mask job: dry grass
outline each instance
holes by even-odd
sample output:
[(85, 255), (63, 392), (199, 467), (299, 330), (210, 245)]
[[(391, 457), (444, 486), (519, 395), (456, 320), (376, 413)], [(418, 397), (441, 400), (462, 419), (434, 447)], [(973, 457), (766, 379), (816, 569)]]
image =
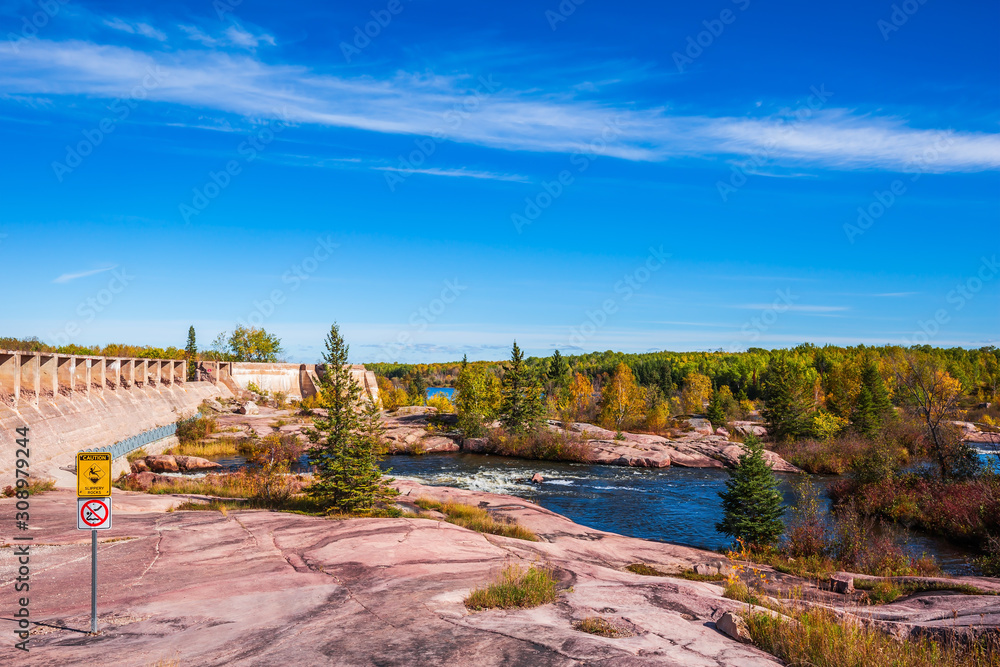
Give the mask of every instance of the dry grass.
[(164, 454), (203, 457), (233, 456), (245, 452), (245, 438), (222, 437), (217, 439), (193, 442), (186, 441), (165, 451)]
[(466, 607), (472, 610), (480, 610), (494, 608), (510, 609), (535, 607), (555, 600), (557, 596), (555, 580), (547, 569), (533, 566), (525, 569), (513, 564), (508, 564), (501, 570), (496, 579), (485, 587), (473, 590), (464, 602)]
[(751, 637), (757, 646), (792, 665), (808, 665), (812, 667), (996, 667), (1000, 662), (1000, 642), (995, 635), (987, 636), (972, 644), (963, 644), (957, 641), (941, 643), (928, 638), (898, 640), (862, 623), (842, 620), (829, 610), (813, 608), (799, 611), (783, 609), (782, 613), (792, 618), (793, 622), (763, 613), (750, 613), (745, 617)]
[(537, 536), (531, 531), (517, 523), (494, 519), (485, 509), (465, 504), (449, 501), (444, 503), (426, 498), (419, 498), (414, 502), (420, 509), (441, 511), (445, 515), (447, 521), (456, 525), (480, 532), (531, 541), (538, 541)]
[[(18, 490), (25, 490), (29, 496), (34, 495), (38, 495), (55, 489), (55, 481), (51, 479), (39, 479), (29, 478), (26, 486), (22, 486), (16, 489), (12, 484), (3, 488), (2, 495), (5, 497), (14, 497)], [(23, 478), (18, 481), (24, 481)]]
[(872, 604), (882, 604), (891, 602), (902, 597), (918, 593), (937, 591), (951, 591), (966, 595), (997, 595), (996, 592), (983, 590), (973, 585), (953, 582), (884, 579), (880, 580), (868, 580), (856, 579), (854, 582), (855, 588), (866, 592), (866, 601)]
[(635, 635), (632, 631), (609, 620), (602, 617), (587, 617), (574, 624), (574, 628), (583, 632), (611, 638), (629, 637)]
[(726, 580), (726, 576), (721, 574), (707, 575), (698, 574), (691, 570), (686, 570), (681, 572), (669, 573), (662, 572), (644, 563), (635, 563), (625, 567), (626, 571), (645, 576), (654, 576), (678, 578), (694, 581), (711, 582), (717, 582)]

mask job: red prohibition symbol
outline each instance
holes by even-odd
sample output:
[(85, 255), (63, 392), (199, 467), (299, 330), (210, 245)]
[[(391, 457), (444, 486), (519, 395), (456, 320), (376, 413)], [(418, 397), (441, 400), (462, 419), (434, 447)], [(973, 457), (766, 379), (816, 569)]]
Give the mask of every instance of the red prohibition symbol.
[(81, 505), (81, 520), (87, 525), (95, 528), (100, 526), (107, 520), (109, 513), (108, 508), (102, 500), (90, 500)]

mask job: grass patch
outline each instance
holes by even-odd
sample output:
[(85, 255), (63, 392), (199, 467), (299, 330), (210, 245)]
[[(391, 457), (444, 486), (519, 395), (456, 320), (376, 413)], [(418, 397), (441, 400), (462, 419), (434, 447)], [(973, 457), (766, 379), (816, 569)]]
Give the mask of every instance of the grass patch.
[(677, 573), (668, 573), (662, 572), (644, 563), (634, 563), (625, 567), (626, 571), (645, 576), (654, 576), (678, 578), (694, 581), (711, 582), (716, 582), (726, 580), (726, 576), (721, 574), (707, 575), (698, 574), (691, 570), (687, 570)]
[(148, 454), (143, 446), (139, 448), (131, 451), (126, 454), (126, 458), (129, 463), (131, 463), (136, 460), (148, 456)]
[(970, 644), (957, 642), (941, 643), (925, 637), (902, 640), (897, 640), (872, 627), (853, 621), (844, 622), (829, 610), (812, 608), (798, 611), (783, 609), (782, 613), (792, 618), (792, 622), (763, 613), (750, 613), (745, 617), (752, 640), (760, 648), (793, 665), (808, 665), (815, 667), (977, 667), (997, 666), (1000, 656), (1000, 641), (995, 637), (986, 636)]
[(414, 502), (420, 509), (441, 511), (446, 517), (446, 521), (478, 532), (491, 534), (531, 541), (538, 541), (537, 536), (531, 531), (516, 523), (496, 519), (482, 508), (451, 501), (443, 503), (425, 498), (419, 498)]
[(494, 608), (510, 609), (535, 607), (555, 600), (557, 596), (555, 580), (547, 569), (533, 566), (525, 569), (513, 564), (507, 564), (501, 571), (495, 580), (485, 587), (473, 590), (463, 603), (471, 610), (480, 610)]
[(573, 627), (580, 631), (605, 637), (614, 638), (634, 636), (632, 632), (626, 628), (620, 626), (602, 617), (586, 617), (580, 621), (576, 622)]
[(984, 590), (969, 584), (934, 581), (933, 582), (921, 581), (867, 580), (855, 579), (854, 584), (856, 589), (865, 591), (867, 601), (871, 604), (883, 604), (891, 602), (905, 596), (926, 592), (943, 591), (951, 591), (965, 595), (997, 595), (996, 592)]
[[(15, 485), (9, 485), (3, 488), (2, 495), (5, 497), (14, 497), (18, 491), (26, 491), (29, 496), (34, 495), (38, 495), (55, 489), (55, 481), (51, 479), (34, 479), (29, 477), (26, 485), (15, 488)], [(18, 481), (24, 481), (23, 478)]]
[(195, 456), (204, 458), (216, 456), (231, 456), (246, 453), (246, 438), (223, 437), (205, 441), (183, 442), (165, 451), (164, 454), (174, 455)]

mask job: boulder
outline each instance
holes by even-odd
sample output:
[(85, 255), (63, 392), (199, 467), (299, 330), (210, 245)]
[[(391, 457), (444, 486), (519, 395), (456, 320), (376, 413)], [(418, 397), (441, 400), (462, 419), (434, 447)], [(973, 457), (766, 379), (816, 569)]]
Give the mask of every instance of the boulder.
[(143, 491), (148, 491), (155, 483), (171, 483), (170, 478), (150, 472), (141, 472), (128, 475), (126, 479), (128, 485)]
[(450, 438), (442, 436), (428, 436), (418, 441), (416, 446), (420, 447), (423, 451), (428, 453), (441, 452), (449, 452), (458, 451), (461, 449), (457, 442)]
[(166, 455), (156, 455), (154, 456), (147, 456), (144, 460), (149, 470), (155, 473), (172, 472), (179, 472), (180, 470), (177, 462), (174, 456)]
[(539, 473), (534, 473), (530, 480), (532, 484), (533, 483), (539, 484), (543, 482), (544, 482), (544, 477)]
[(746, 643), (750, 642), (751, 638), (745, 622), (740, 616), (731, 612), (725, 612), (716, 622), (716, 627), (719, 631), (735, 640)]
[(462, 441), (461, 448), (462, 451), (473, 453), (480, 453), (486, 451), (488, 444), (488, 438), (466, 438)]
[(848, 594), (854, 592), (855, 588), (853, 578), (848, 575), (836, 574), (830, 577), (831, 590), (836, 593), (841, 594)]
[(149, 472), (149, 468), (144, 459), (138, 459), (130, 462), (131, 472), (136, 473)]
[(734, 430), (738, 433), (744, 435), (751, 433), (760, 437), (766, 436), (767, 432), (765, 427), (759, 424), (747, 421), (737, 421), (733, 423)]
[(202, 402), (202, 406), (214, 412), (221, 413), (226, 411), (223, 405), (218, 401), (214, 399), (208, 399)]
[(709, 420), (701, 418), (690, 418), (683, 421), (691, 426), (695, 432), (704, 435), (713, 435), (714, 431)]
[(240, 405), (237, 409), (237, 413), (244, 415), (259, 415), (259, 409), (257, 405), (253, 401), (249, 401)]
[(723, 437), (729, 440), (730, 436), (729, 431), (723, 427), (719, 427), (715, 430), (715, 434)]
[(720, 574), (719, 567), (709, 564), (698, 564), (693, 567), (695, 573), (699, 575), (708, 576), (712, 576)]
[(200, 457), (188, 456), (173, 456), (181, 472), (188, 472), (221, 468), (220, 464)]

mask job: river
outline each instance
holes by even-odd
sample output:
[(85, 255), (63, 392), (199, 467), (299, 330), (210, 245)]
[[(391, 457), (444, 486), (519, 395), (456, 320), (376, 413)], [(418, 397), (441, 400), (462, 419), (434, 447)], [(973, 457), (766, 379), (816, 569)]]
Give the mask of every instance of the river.
[[(729, 538), (717, 532), (714, 527), (721, 514), (721, 502), (718, 496), (728, 476), (724, 470), (672, 467), (657, 469), (522, 460), (471, 454), (433, 454), (422, 456), (388, 456), (382, 468), (392, 468), (392, 476), (411, 478), (426, 484), (449, 486), (473, 490), (512, 495), (531, 500), (582, 525), (634, 537), (680, 544), (710, 550), (724, 549), (730, 542)], [(953, 574), (972, 574), (976, 571), (968, 562), (967, 552), (938, 538), (899, 528), (899, 537), (906, 550), (915, 555), (925, 553), (936, 558), (945, 572)], [(778, 474), (786, 504), (793, 504), (796, 498), (792, 484), (798, 476)], [(812, 476), (811, 480), (823, 489), (840, 478), (830, 476)], [(542, 484), (531, 484), (528, 480), (536, 471), (546, 479)]]

